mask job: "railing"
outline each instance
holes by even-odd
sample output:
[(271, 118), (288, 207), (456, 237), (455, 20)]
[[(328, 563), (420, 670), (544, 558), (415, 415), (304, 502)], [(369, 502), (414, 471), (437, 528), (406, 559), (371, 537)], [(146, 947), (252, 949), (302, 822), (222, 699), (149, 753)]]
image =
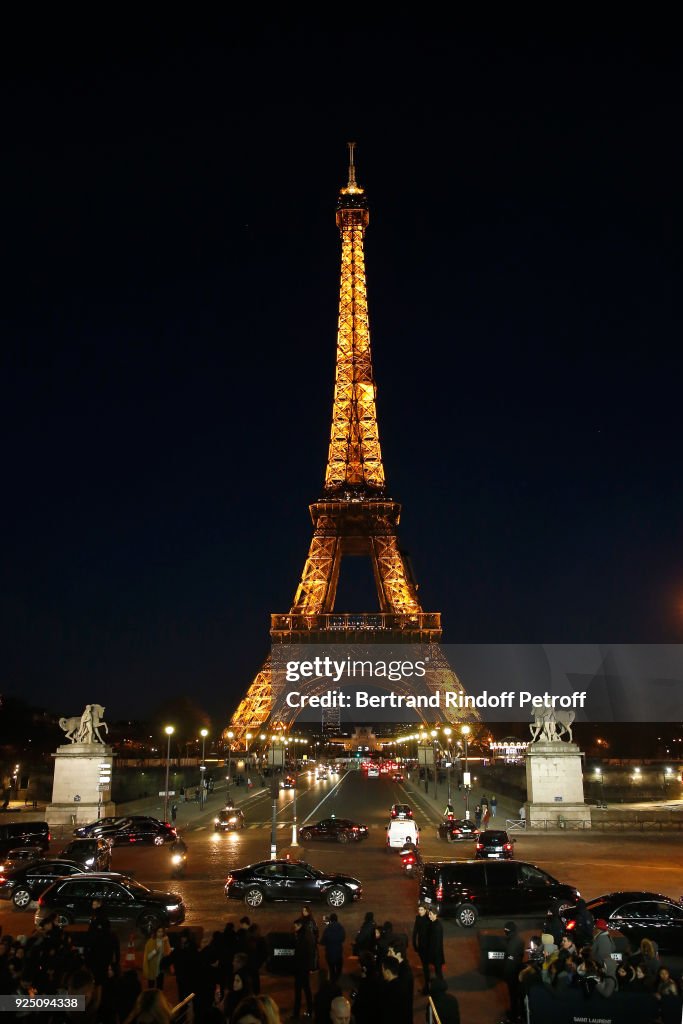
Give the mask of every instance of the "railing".
[(430, 995), (428, 1002), (427, 1013), (426, 1017), (427, 1021), (427, 1024), (441, 1024), (440, 1019), (432, 1000)]
[(526, 827), (526, 819), (506, 819), (506, 831), (525, 831)]
[(280, 614), (271, 614), (271, 632), (326, 632), (359, 630), (366, 631), (437, 631), (441, 630), (440, 613), (429, 613), (422, 612), (401, 614), (389, 613), (348, 613), (311, 615), (296, 613)]
[(196, 993), (192, 993), (171, 1009), (171, 1018), (174, 1024), (190, 1024), (194, 1019), (194, 1010), (193, 1001)]

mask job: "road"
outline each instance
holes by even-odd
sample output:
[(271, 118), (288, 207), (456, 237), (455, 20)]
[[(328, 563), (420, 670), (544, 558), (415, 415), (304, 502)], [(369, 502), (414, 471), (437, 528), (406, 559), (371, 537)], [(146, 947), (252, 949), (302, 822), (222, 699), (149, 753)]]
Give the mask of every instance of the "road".
[[(367, 910), (373, 910), (377, 921), (391, 920), (396, 931), (411, 933), (417, 902), (417, 883), (401, 874), (398, 854), (385, 851), (385, 827), (392, 802), (410, 802), (421, 830), (422, 851), (424, 859), (466, 859), (469, 849), (437, 839), (438, 812), (424, 796), (384, 777), (369, 780), (357, 770), (319, 782), (306, 773), (298, 777), (297, 810), (299, 825), (335, 814), (368, 824), (368, 838), (360, 844), (310, 843), (297, 854), (322, 869), (344, 871), (363, 880), (364, 898), (338, 914), (351, 940)], [(167, 850), (155, 848), (114, 848), (112, 869), (129, 872), (145, 884), (181, 893), (187, 907), (187, 924), (203, 927), (205, 933), (223, 927), (228, 918), (236, 921), (246, 912), (261, 925), (263, 932), (288, 930), (299, 911), (297, 904), (272, 904), (251, 912), (243, 904), (224, 900), (223, 883), (230, 870), (270, 857), (270, 791), (258, 790), (240, 799), (247, 825), (241, 833), (214, 833), (212, 808), (181, 832), (188, 846), (188, 874), (185, 880), (170, 882)], [(640, 888), (681, 896), (680, 837), (677, 833), (637, 834), (568, 833), (564, 834), (519, 834), (514, 856), (538, 864), (561, 881), (576, 885), (587, 899), (611, 890)], [(505, 918), (481, 920), (479, 929), (465, 930), (444, 920), (448, 985), (460, 1001), (462, 1019), (470, 1024), (495, 1022), (506, 1008), (504, 985), (479, 974), (478, 932), (500, 931)], [(277, 801), (277, 852), (290, 849), (293, 794), (284, 790)], [(31, 932), (32, 913), (19, 913), (3, 902), (0, 912), (3, 933)], [(286, 1010), (291, 1008), (290, 980), (268, 979), (265, 986)], [(350, 991), (356, 961), (349, 956), (343, 984)], [(538, 921), (528, 920), (519, 922), (527, 936), (538, 931)], [(415, 1003), (415, 1020), (424, 1021), (424, 999)], [(327, 910), (322, 904), (316, 914), (319, 921)], [(53, 852), (58, 852), (60, 843), (53, 843)]]

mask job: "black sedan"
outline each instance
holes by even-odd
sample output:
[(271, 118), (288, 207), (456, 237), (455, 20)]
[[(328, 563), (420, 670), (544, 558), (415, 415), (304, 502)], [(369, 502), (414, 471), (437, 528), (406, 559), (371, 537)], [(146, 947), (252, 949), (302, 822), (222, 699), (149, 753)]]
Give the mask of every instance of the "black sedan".
[[(619, 931), (627, 938), (633, 952), (637, 950), (642, 938), (653, 939), (661, 952), (677, 954), (683, 953), (683, 904), (661, 894), (644, 891), (620, 891), (607, 894), (587, 902), (587, 906), (595, 920), (604, 919), (611, 930)], [(575, 926), (574, 907), (562, 914), (568, 929), (570, 933)]]
[(477, 839), (475, 857), (477, 859), (512, 859), (514, 855), (513, 846), (514, 842), (505, 830), (485, 830), (478, 835)]
[(95, 835), (99, 835), (105, 829), (111, 828), (113, 826), (119, 826), (130, 819), (119, 816), (105, 817), (74, 829), (73, 835), (78, 838), (86, 838)]
[(315, 824), (307, 824), (300, 829), (299, 836), (303, 842), (315, 841), (332, 841), (343, 843), (362, 840), (367, 836), (368, 832), (367, 826), (345, 819), (332, 816)]
[(314, 901), (324, 901), (336, 911), (350, 901), (361, 899), (362, 885), (358, 879), (348, 875), (321, 871), (302, 861), (271, 860), (261, 862), (233, 871), (228, 877), (225, 884), (225, 894), (227, 899), (241, 899), (250, 907), (257, 908), (267, 901), (307, 902)]
[(152, 843), (158, 846), (176, 841), (177, 837), (176, 829), (166, 822), (162, 822), (155, 818), (143, 816), (131, 816), (109, 825), (105, 825), (91, 833), (108, 840), (115, 846), (122, 845)]
[(452, 842), (477, 839), (480, 835), (480, 831), (471, 820), (461, 819), (446, 819), (439, 824), (438, 831), (438, 835), (440, 839), (446, 839)]
[(115, 873), (93, 873), (89, 872), (78, 877), (57, 879), (40, 897), (35, 917), (36, 927), (50, 914), (55, 913), (59, 924), (88, 923), (92, 913), (92, 900), (100, 900), (112, 925), (136, 926), (145, 934), (151, 934), (160, 926), (181, 924), (185, 918), (185, 907), (181, 895), (155, 890), (151, 890), (128, 876)]
[(81, 875), (88, 871), (84, 865), (68, 859), (43, 859), (20, 866), (0, 875), (0, 899), (11, 900), (17, 909), (25, 909), (59, 878), (66, 876)]

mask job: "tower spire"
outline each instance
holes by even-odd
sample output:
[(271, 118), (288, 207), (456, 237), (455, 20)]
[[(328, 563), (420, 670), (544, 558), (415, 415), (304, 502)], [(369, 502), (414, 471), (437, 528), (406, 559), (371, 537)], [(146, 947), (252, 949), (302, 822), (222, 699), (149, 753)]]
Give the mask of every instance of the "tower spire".
[(354, 152), (356, 145), (355, 141), (347, 143), (349, 151), (349, 178), (347, 187), (350, 189), (357, 187), (355, 175)]
[(376, 390), (372, 363), (363, 242), (365, 229), (370, 221), (366, 192), (356, 183), (354, 158), (355, 142), (349, 142), (349, 184), (340, 190), (337, 205), (336, 222), (340, 231), (342, 246), (336, 372), (329, 451), (325, 479), (325, 496), (351, 490), (365, 498), (383, 494), (385, 484), (376, 413)]

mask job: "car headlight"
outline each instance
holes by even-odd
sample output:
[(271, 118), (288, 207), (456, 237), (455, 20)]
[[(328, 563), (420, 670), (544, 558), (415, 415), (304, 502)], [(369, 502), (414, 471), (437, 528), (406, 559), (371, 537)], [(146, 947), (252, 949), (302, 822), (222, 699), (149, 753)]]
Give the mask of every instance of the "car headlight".
[(346, 884), (348, 888), (352, 889), (356, 889), (360, 888), (360, 884), (353, 882), (348, 882), (344, 884)]
[(220, 824), (220, 820), (219, 818), (215, 818), (214, 821), (215, 824)]
[(182, 863), (183, 859), (182, 855), (177, 853), (172, 856), (172, 863), (175, 865)]

